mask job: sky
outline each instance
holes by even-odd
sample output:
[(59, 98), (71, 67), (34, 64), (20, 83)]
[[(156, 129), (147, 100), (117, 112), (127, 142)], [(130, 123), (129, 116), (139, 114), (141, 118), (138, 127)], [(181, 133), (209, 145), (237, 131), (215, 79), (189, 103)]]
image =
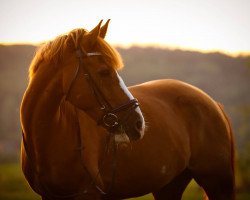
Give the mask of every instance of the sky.
[(112, 44), (121, 46), (140, 45), (146, 46), (148, 45), (177, 48), (194, 49), (209, 51), (217, 50), (231, 53), (242, 52), (250, 52), (250, 0), (66, 0), (0, 0), (0, 43), (38, 43), (52, 39), (58, 35), (68, 32), (73, 29), (81, 27), (90, 30), (96, 26), (101, 19), (112, 19), (111, 20), (106, 40)]

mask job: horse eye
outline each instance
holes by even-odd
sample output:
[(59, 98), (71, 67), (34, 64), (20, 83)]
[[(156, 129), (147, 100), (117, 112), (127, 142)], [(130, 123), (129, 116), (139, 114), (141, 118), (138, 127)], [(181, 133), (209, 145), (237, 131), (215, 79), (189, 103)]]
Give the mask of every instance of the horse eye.
[(104, 70), (101, 70), (98, 72), (100, 76), (105, 77), (109, 76), (111, 74), (110, 70), (106, 69), (102, 69)]

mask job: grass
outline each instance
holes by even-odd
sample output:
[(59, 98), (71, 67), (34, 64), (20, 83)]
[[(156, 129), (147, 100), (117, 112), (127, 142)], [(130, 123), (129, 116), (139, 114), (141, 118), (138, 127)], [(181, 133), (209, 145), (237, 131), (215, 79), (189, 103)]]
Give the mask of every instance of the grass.
[[(202, 200), (202, 191), (195, 182), (196, 181), (191, 181), (187, 188), (186, 189), (183, 195), (182, 199), (185, 200)], [(148, 195), (146, 195), (142, 197), (136, 198), (132, 198), (128, 200), (153, 200), (153, 196), (150, 194)]]
[(17, 164), (0, 164), (0, 200), (38, 200), (41, 198), (33, 192), (26, 181), (21, 171), (21, 167)]
[[(32, 191), (25, 179), (21, 171), (21, 168), (19, 164), (0, 164), (0, 200), (40, 200), (40, 197)], [(193, 180), (188, 186), (183, 195), (183, 200), (202, 200), (202, 192), (201, 190)], [(246, 200), (250, 199), (250, 193), (246, 193), (248, 194), (238, 194), (237, 196), (237, 200)], [(150, 194), (142, 197), (128, 199), (131, 200), (153, 200), (153, 196)]]

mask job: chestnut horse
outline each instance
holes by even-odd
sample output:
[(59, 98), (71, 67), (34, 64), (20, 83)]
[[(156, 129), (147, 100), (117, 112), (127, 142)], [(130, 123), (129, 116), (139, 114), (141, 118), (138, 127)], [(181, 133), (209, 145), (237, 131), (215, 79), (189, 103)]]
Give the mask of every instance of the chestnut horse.
[(83, 29), (76, 29), (42, 46), (31, 63), (30, 70), (30, 80), (21, 105), (21, 120), (23, 135), (21, 154), (23, 172), (32, 189), (41, 196), (43, 200), (81, 200), (121, 199), (140, 196), (152, 192), (156, 200), (180, 200), (187, 185), (193, 178), (204, 190), (208, 199), (213, 200), (235, 200), (234, 161), (234, 141), (230, 124), (221, 106), (201, 90), (188, 84), (175, 80), (161, 80), (153, 81), (127, 88), (117, 72), (122, 66), (122, 61), (118, 53), (104, 39), (108, 26), (109, 21), (102, 27), (101, 22), (90, 32)]

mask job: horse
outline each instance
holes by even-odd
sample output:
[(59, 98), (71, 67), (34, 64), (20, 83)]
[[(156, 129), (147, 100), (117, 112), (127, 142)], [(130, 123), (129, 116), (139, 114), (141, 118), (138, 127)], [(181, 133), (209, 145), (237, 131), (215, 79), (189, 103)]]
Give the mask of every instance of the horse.
[(22, 169), (26, 179), (33, 190), (41, 196), (43, 200), (115, 200), (141, 196), (151, 192), (156, 200), (180, 200), (185, 189), (193, 178), (203, 189), (207, 200), (235, 200), (234, 149), (234, 139), (230, 122), (222, 106), (201, 90), (189, 84), (176, 80), (164, 79), (147, 82), (127, 88), (118, 72), (123, 66), (122, 58), (114, 48), (104, 40), (109, 24), (109, 19), (102, 27), (102, 21), (91, 31), (79, 28), (58, 37), (40, 47), (32, 61), (29, 70), (29, 83), (24, 95), (20, 109), (20, 116), (23, 137), (21, 147), (21, 157)]

